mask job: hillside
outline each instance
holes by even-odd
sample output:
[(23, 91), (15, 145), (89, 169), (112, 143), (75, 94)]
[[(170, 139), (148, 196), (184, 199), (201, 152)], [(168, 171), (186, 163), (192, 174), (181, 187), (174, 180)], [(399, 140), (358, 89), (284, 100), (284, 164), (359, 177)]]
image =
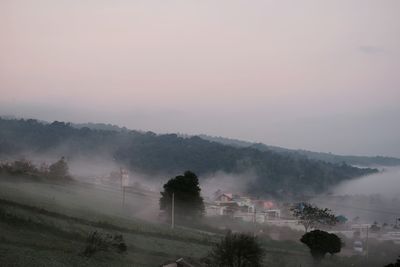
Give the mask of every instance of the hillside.
[(343, 155), (332, 154), (332, 153), (317, 152), (299, 149), (289, 149), (281, 147), (275, 146), (266, 145), (262, 143), (255, 143), (233, 139), (221, 137), (217, 137), (206, 135), (197, 135), (202, 139), (236, 147), (246, 147), (253, 148), (257, 149), (261, 151), (273, 151), (282, 154), (288, 154), (295, 157), (305, 157), (309, 159), (323, 161), (331, 163), (338, 164), (345, 162), (346, 164), (364, 166), (400, 166), (400, 158), (377, 156), (365, 156)]
[(12, 120), (0, 119), (0, 158), (20, 157), (28, 155), (50, 155), (54, 158), (64, 156), (70, 159), (78, 156), (82, 158), (103, 157), (137, 172), (146, 174), (151, 177), (166, 177), (180, 173), (186, 170), (191, 170), (201, 176), (211, 175), (219, 171), (231, 174), (252, 173), (254, 177), (248, 185), (247, 191), (260, 195), (277, 195), (281, 194), (294, 195), (300, 195), (306, 192), (316, 193), (321, 192), (342, 181), (376, 172), (376, 169), (360, 169), (343, 163), (336, 164), (283, 154), (268, 150), (263, 151), (250, 147), (235, 147), (205, 140), (199, 137), (182, 138), (174, 134), (159, 135), (149, 132), (101, 130), (86, 127), (77, 128), (67, 123), (57, 122), (46, 124), (33, 120)]
[[(128, 193), (126, 206), (121, 206), (121, 195), (119, 190), (87, 184), (73, 184), (41, 183), (25, 181), (5, 181), (0, 178), (0, 266), (135, 266), (142, 267), (159, 266), (163, 263), (183, 257), (187, 260), (197, 263), (211, 251), (213, 245), (219, 241), (224, 231), (208, 227), (207, 231), (180, 226), (178, 221), (175, 229), (171, 229), (169, 225), (156, 221), (145, 221), (139, 218), (137, 201), (143, 201), (143, 196)], [(300, 242), (291, 240), (276, 241), (263, 236), (259, 239), (267, 254), (264, 262), (270, 267), (275, 262), (282, 262), (291, 266), (299, 262), (305, 266), (310, 266), (311, 261), (308, 251)], [(115, 235), (122, 235), (128, 251), (120, 254), (111, 250), (105, 251), (99, 251), (89, 257), (82, 255), (87, 243), (87, 236), (94, 231)], [(284, 261), (280, 260), (283, 253), (286, 257)], [(255, 227), (251, 224), (249, 230)]]
[[(213, 226), (213, 221), (203, 220), (209, 226), (205, 229), (192, 226), (182, 226), (178, 220), (173, 230), (169, 225), (155, 220), (151, 221), (143, 220), (140, 210), (150, 208), (142, 202), (152, 201), (157, 203), (158, 199), (149, 198), (132, 192), (128, 192), (126, 204), (121, 206), (121, 193), (119, 188), (78, 182), (65, 184), (46, 182), (45, 183), (21, 179), (17, 181), (5, 179), (0, 175), (0, 266), (133, 266), (142, 267), (159, 266), (164, 263), (183, 257), (197, 266), (202, 266), (202, 260), (219, 240), (225, 231)], [(279, 229), (264, 225), (245, 224), (241, 223), (232, 229), (251, 232), (258, 228), (265, 230), (265, 234), (259, 232), (258, 239), (266, 253), (263, 266), (314, 266), (307, 247), (297, 240), (302, 233), (283, 227)], [(336, 257), (328, 257), (318, 266), (381, 266), (396, 259), (399, 247), (393, 243), (377, 243), (372, 240), (370, 242), (371, 251), (369, 263), (366, 262), (365, 257), (348, 256), (346, 249)], [(126, 252), (120, 253), (109, 249), (104, 251), (99, 250), (90, 256), (82, 255), (89, 243), (87, 236), (95, 231), (102, 234), (122, 235), (127, 248)], [(267, 228), (281, 234), (279, 240), (274, 240), (269, 237)], [(351, 240), (343, 240), (351, 249)]]

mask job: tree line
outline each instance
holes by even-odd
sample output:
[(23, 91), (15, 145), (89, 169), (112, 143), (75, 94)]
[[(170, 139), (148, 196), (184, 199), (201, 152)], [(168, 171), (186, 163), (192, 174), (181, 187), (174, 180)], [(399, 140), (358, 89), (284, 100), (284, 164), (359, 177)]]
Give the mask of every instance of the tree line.
[(77, 155), (88, 157), (95, 155), (110, 158), (134, 171), (156, 176), (163, 174), (175, 175), (189, 169), (198, 174), (204, 176), (220, 171), (231, 173), (244, 173), (251, 170), (257, 178), (248, 186), (248, 192), (259, 195), (292, 195), (300, 194), (305, 191), (319, 193), (342, 181), (376, 172), (376, 169), (362, 169), (351, 166), (344, 163), (336, 164), (284, 155), (268, 150), (262, 151), (252, 148), (234, 147), (204, 140), (198, 137), (183, 138), (175, 134), (158, 135), (152, 132), (100, 130), (84, 127), (75, 129), (71, 124), (62, 122), (44, 123), (34, 120), (12, 120), (0, 119), (0, 156), (19, 155), (27, 151), (38, 153), (56, 152), (60, 156), (71, 158)]
[(71, 180), (72, 178), (69, 172), (69, 168), (66, 161), (63, 156), (61, 159), (49, 165), (45, 163), (41, 164), (39, 167), (33, 164), (31, 161), (23, 159), (17, 160), (10, 162), (5, 162), (0, 164), (0, 174), (11, 176), (23, 177), (27, 178), (50, 179), (56, 181), (60, 181)]

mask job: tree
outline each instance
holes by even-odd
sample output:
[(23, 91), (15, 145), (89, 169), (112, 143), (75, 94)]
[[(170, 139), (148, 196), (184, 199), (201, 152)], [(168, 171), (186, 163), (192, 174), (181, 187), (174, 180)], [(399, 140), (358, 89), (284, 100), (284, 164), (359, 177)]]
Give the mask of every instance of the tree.
[(220, 243), (216, 244), (210, 254), (206, 260), (206, 265), (214, 267), (257, 267), (261, 266), (264, 254), (265, 254), (263, 249), (258, 242), (256, 237), (246, 234), (233, 234), (229, 231), (226, 236), (222, 239)]
[(316, 262), (318, 262), (323, 259), (326, 253), (334, 254), (340, 252), (342, 245), (341, 239), (334, 234), (319, 230), (314, 230), (303, 235), (300, 241), (308, 246), (310, 250), (312, 256)]
[(373, 233), (379, 232), (381, 228), (379, 227), (377, 222), (375, 221), (370, 227), (371, 232), (375, 232)]
[(294, 216), (299, 219), (299, 223), (304, 226), (306, 233), (310, 229), (312, 229), (320, 225), (330, 226), (335, 225), (338, 221), (337, 217), (333, 213), (332, 215), (331, 210), (326, 208), (324, 209), (318, 208), (318, 207), (308, 203), (300, 203), (291, 209)]
[(182, 175), (177, 176), (174, 178), (172, 178), (163, 186), (164, 190), (161, 194), (160, 203), (160, 209), (166, 211), (169, 215), (171, 210), (172, 196), (174, 193), (175, 213), (178, 216), (187, 218), (200, 217), (204, 214), (204, 206), (203, 199), (201, 196), (201, 190), (197, 176), (193, 172), (187, 171)]
[(383, 266), (386, 267), (400, 267), (400, 256), (396, 261), (395, 263), (391, 263), (387, 265)]
[(65, 160), (63, 156), (59, 161), (56, 162), (49, 166), (49, 172), (48, 174), (50, 178), (64, 179), (69, 178), (70, 178), (68, 165)]

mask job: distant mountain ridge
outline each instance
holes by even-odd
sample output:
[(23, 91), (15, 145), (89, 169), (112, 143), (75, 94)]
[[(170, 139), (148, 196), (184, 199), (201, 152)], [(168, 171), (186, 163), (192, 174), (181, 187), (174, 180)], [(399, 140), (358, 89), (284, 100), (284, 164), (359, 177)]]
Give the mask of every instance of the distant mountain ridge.
[[(36, 120), (8, 120), (0, 118), (0, 158), (15, 157), (29, 155), (44, 155), (49, 154), (53, 157), (59, 157), (64, 156), (68, 159), (77, 158), (82, 159), (96, 157), (102, 157), (136, 172), (145, 174), (150, 178), (165, 177), (165, 179), (188, 170), (195, 172), (200, 178), (212, 176), (221, 171), (228, 174), (239, 174), (245, 177), (250, 175), (246, 190), (254, 195), (275, 195), (279, 194), (294, 195), (300, 195), (306, 192), (315, 193), (322, 192), (343, 181), (377, 172), (379, 170), (368, 168), (357, 168), (344, 163), (336, 164), (295, 156), (288, 153), (284, 154), (269, 150), (262, 151), (252, 147), (237, 147), (203, 139), (197, 136), (187, 137), (181, 137), (176, 134), (164, 134), (158, 135), (152, 132), (143, 132), (126, 130), (122, 128), (111, 126), (114, 130), (91, 129), (89, 124), (78, 126), (63, 122), (43, 123)], [(101, 124), (95, 127), (103, 127)]]
[[(202, 134), (198, 135), (194, 135), (206, 140), (236, 147), (243, 147), (254, 148), (263, 151), (270, 150), (279, 153), (284, 154), (288, 153), (294, 156), (306, 157), (313, 160), (319, 160), (336, 164), (340, 164), (344, 162), (348, 164), (362, 166), (400, 166), (400, 158), (381, 156), (368, 156), (346, 155), (339, 155), (331, 153), (310, 151), (302, 149), (290, 149), (277, 146), (273, 146), (260, 143), (251, 142), (240, 140), (223, 137), (218, 137)], [(130, 131), (125, 127), (120, 127), (116, 125), (101, 123), (71, 123), (71, 126), (78, 128), (82, 128), (86, 127), (91, 129), (100, 130), (110, 130), (122, 132)], [(177, 135), (186, 138), (192, 137), (192, 135), (181, 135)]]
[(261, 143), (254, 143), (240, 140), (221, 137), (217, 137), (201, 134), (199, 137), (205, 140), (216, 142), (226, 145), (230, 145), (236, 147), (244, 147), (253, 148), (257, 149), (261, 151), (265, 151), (270, 150), (282, 154), (289, 154), (293, 156), (304, 157), (314, 160), (319, 160), (335, 164), (339, 164), (344, 162), (351, 165), (364, 166), (400, 166), (400, 159), (395, 157), (373, 156), (338, 155), (330, 153), (322, 152), (315, 152), (306, 150), (298, 149), (289, 149), (277, 146), (272, 146)]

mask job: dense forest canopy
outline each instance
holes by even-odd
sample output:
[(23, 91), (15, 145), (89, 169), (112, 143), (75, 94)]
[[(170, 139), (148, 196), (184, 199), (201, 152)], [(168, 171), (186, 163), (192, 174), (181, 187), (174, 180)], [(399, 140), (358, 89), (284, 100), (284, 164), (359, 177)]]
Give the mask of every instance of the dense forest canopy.
[(382, 156), (365, 156), (343, 155), (339, 155), (331, 153), (321, 152), (317, 152), (299, 149), (289, 149), (281, 147), (262, 144), (263, 143), (255, 143), (233, 139), (221, 137), (217, 137), (205, 135), (199, 135), (202, 139), (236, 147), (249, 147), (264, 151), (268, 150), (276, 152), (280, 154), (289, 154), (294, 157), (303, 157), (308, 158), (314, 160), (318, 160), (327, 162), (332, 163), (340, 163), (345, 162), (346, 164), (362, 166), (396, 166), (400, 165), (400, 159), (398, 158)]
[(0, 157), (5, 158), (23, 156), (27, 154), (34, 155), (52, 153), (52, 157), (62, 157), (71, 158), (77, 156), (85, 157), (98, 156), (104, 156), (134, 171), (156, 176), (160, 174), (172, 176), (189, 169), (198, 174), (200, 179), (206, 175), (221, 171), (228, 173), (244, 173), (250, 171), (257, 177), (248, 185), (248, 190), (258, 195), (283, 193), (294, 194), (300, 194), (304, 192), (321, 192), (338, 183), (345, 180), (376, 172), (376, 169), (362, 169), (351, 166), (345, 163), (336, 164), (283, 154), (267, 149), (263, 151), (250, 147), (235, 147), (205, 140), (199, 137), (182, 138), (175, 134), (158, 135), (151, 132), (103, 130), (84, 127), (78, 128), (63, 122), (44, 123), (33, 120), (18, 120), (0, 119)]

